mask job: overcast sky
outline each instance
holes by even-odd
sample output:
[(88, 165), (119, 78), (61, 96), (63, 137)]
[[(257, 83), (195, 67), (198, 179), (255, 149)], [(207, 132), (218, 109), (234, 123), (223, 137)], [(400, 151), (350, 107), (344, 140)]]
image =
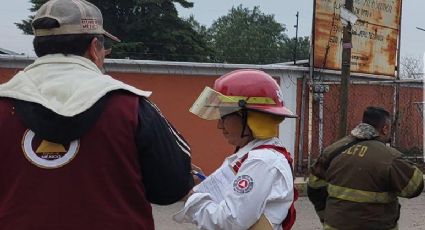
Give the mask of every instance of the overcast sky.
[[(255, 6), (259, 6), (261, 11), (268, 14), (274, 14), (276, 21), (286, 25), (287, 29), (287, 34), (291, 37), (295, 36), (295, 27), (296, 19), (295, 15), (299, 10), (299, 36), (308, 36), (311, 34), (313, 7), (313, 0), (212, 0), (192, 0), (194, 7), (190, 9), (184, 9), (178, 7), (181, 16), (188, 17), (192, 14), (198, 22), (209, 27), (214, 20), (228, 13), (229, 9), (240, 4), (251, 9)], [(29, 0), (1, 0), (3, 3), (0, 8), (0, 48), (10, 50), (19, 53), (34, 55), (32, 44), (32, 36), (23, 35), (21, 31), (17, 29), (14, 23), (26, 18), (31, 14), (28, 9), (31, 7)], [(421, 56), (425, 53), (425, 31), (418, 30), (416, 27), (425, 28), (425, 0), (403, 0), (402, 27), (402, 43), (401, 50), (402, 56), (406, 55)]]

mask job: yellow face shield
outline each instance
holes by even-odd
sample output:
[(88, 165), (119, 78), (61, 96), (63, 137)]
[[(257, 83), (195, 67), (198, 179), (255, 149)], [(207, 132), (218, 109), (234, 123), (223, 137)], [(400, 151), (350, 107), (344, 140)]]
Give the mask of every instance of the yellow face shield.
[(221, 118), (221, 117), (237, 111), (241, 109), (239, 103), (242, 99), (246, 104), (247, 108), (251, 105), (270, 105), (275, 103), (271, 98), (265, 97), (256, 97), (234, 96), (227, 96), (220, 93), (214, 90), (209, 87), (206, 87), (197, 99), (189, 110), (192, 113), (204, 119), (209, 120), (216, 120)]

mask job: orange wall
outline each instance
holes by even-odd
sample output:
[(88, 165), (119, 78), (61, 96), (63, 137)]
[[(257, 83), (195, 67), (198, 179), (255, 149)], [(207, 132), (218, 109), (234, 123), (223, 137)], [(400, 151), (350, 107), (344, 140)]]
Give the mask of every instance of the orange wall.
[(193, 162), (202, 168), (208, 174), (221, 165), (226, 155), (233, 153), (233, 147), (227, 143), (221, 134), (221, 131), (216, 128), (216, 121), (207, 121), (199, 118), (188, 111), (190, 107), (204, 88), (206, 86), (212, 86), (216, 76), (186, 76), (176, 75), (172, 76), (168, 75), (138, 74), (110, 73), (113, 77), (141, 89), (153, 92), (150, 100), (154, 101), (165, 115), (183, 135), (191, 145)]
[(13, 76), (21, 70), (15, 69), (1, 68), (0, 66), (0, 84), (1, 84), (7, 81)]

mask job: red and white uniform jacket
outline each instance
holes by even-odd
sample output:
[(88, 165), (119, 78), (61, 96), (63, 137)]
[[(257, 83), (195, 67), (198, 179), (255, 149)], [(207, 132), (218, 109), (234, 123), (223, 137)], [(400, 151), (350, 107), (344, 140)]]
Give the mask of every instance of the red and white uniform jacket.
[[(278, 138), (273, 138), (266, 140), (255, 140), (249, 143), (234, 154), (226, 158), (222, 166), (203, 182), (194, 188), (195, 193), (189, 197), (182, 210), (173, 217), (178, 222), (184, 222), (193, 223), (197, 225), (199, 229), (217, 230), (222, 229), (243, 230), (248, 229), (258, 222), (266, 223), (274, 230), (282, 229), (282, 224), (294, 199), (293, 178), (290, 165), (285, 157), (279, 152), (270, 148), (266, 148), (254, 149), (257, 147), (266, 145), (283, 146)], [(205, 187), (204, 183), (211, 183), (218, 186)], [(243, 158), (248, 152), (247, 159)], [(213, 191), (216, 187), (219, 191)], [(214, 180), (220, 178), (212, 182), (209, 180)]]

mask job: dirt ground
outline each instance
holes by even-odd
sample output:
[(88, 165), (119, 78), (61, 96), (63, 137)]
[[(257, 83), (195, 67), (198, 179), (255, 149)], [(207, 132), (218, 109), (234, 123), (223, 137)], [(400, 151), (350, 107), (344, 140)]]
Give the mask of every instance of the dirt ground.
[[(400, 199), (402, 207), (401, 212), (401, 217), (399, 223), (399, 230), (425, 230), (425, 193), (422, 193), (419, 197), (412, 199)], [(183, 203), (179, 203), (169, 206), (153, 206), (156, 229), (159, 230), (196, 230), (195, 226), (191, 224), (181, 224), (175, 223), (172, 219), (172, 215), (178, 211), (182, 207)], [(293, 230), (317, 230), (321, 229), (320, 223), (314, 211), (313, 207), (306, 197), (302, 197), (296, 202), (297, 214), (297, 220)]]

